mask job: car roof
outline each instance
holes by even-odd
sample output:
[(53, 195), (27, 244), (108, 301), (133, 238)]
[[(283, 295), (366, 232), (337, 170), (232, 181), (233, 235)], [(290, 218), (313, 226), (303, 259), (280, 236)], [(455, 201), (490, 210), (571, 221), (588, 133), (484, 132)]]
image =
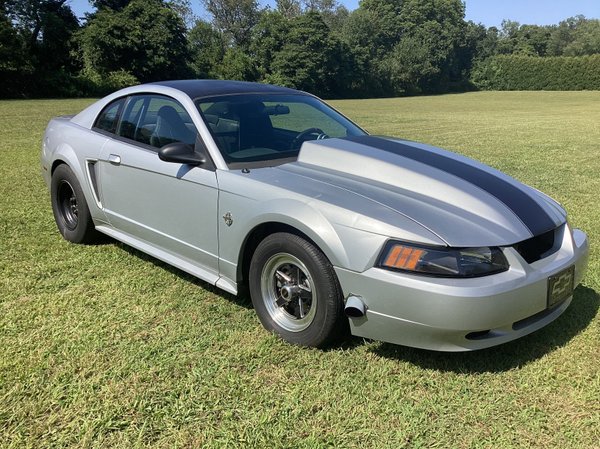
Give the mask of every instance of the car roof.
[(256, 93), (279, 94), (297, 94), (310, 95), (303, 92), (288, 88), (266, 84), (240, 81), (216, 80), (175, 80), (173, 81), (165, 81), (149, 83), (149, 85), (158, 85), (173, 88), (181, 91), (193, 99), (213, 96), (239, 94)]

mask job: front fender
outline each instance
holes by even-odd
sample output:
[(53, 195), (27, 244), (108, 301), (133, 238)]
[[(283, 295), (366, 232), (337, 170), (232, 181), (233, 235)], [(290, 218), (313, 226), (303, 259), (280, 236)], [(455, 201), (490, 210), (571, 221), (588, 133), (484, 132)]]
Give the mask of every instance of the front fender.
[(311, 239), (323, 252), (334, 266), (348, 266), (350, 263), (349, 257), (343, 244), (336, 230), (320, 211), (302, 202), (293, 200), (275, 200), (263, 203), (259, 215), (254, 216), (248, 223), (249, 229), (251, 230), (264, 223), (281, 223), (297, 229)]
[(248, 239), (259, 226), (273, 224), (273, 226), (282, 224), (298, 230), (314, 242), (334, 266), (356, 271), (363, 271), (373, 265), (374, 259), (385, 242), (386, 238), (380, 235), (358, 230), (331, 222), (319, 209), (309, 202), (288, 198), (269, 199), (262, 201), (253, 200), (226, 192), (222, 192), (220, 200), (220, 216), (230, 213), (233, 220), (232, 225), (227, 225), (223, 219), (219, 221), (219, 236), (220, 272), (222, 276), (239, 282), (240, 272), (238, 265)]
[(348, 256), (341, 241), (334, 228), (319, 211), (300, 201), (291, 199), (273, 199), (265, 201), (258, 201), (222, 191), (219, 203), (219, 215), (231, 214), (233, 222), (228, 226), (224, 220), (219, 220), (218, 228), (219, 232), (219, 243), (220, 269), (221, 275), (232, 280), (237, 280), (237, 266), (240, 254), (248, 238), (257, 227), (269, 223), (278, 223), (293, 227), (307, 236), (319, 247), (334, 265), (348, 266)]

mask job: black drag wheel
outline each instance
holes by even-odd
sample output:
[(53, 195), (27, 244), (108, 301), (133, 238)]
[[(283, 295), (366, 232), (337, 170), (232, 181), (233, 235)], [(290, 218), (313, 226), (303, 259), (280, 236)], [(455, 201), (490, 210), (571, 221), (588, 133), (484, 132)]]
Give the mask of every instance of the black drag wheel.
[(343, 313), (343, 300), (340, 286), (332, 266), (323, 253), (311, 243), (296, 235), (287, 233), (276, 233), (265, 238), (258, 246), (252, 258), (249, 275), (250, 294), (256, 312), (261, 322), (266, 329), (275, 333), (288, 342), (304, 346), (321, 347), (329, 345), (347, 334), (347, 320)]
[(92, 243), (96, 241), (99, 235), (95, 229), (87, 203), (80, 185), (72, 170), (64, 164), (57, 167), (52, 175), (51, 188), (51, 200), (53, 212), (58, 229), (65, 239), (74, 243)]

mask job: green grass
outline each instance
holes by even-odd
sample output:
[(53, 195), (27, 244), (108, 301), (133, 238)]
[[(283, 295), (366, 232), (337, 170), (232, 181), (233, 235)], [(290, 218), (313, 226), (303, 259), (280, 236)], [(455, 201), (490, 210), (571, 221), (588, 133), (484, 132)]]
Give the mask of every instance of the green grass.
[(600, 448), (600, 338), (598, 314), (600, 285), (600, 210), (597, 199), (600, 192), (600, 92), (586, 93), (479, 93), (416, 98), (332, 102), (335, 106), (373, 133), (400, 136), (449, 148), (486, 162), (552, 195), (569, 210), (571, 223), (586, 230), (592, 242), (590, 269), (567, 312), (554, 323), (526, 338), (493, 349), (463, 354), (436, 353), (356, 339), (329, 351), (310, 350), (289, 346), (263, 331), (247, 300), (235, 298), (113, 241), (96, 247), (67, 244), (55, 229), (47, 190), (41, 179), (38, 157), (42, 133), (49, 117), (79, 111), (92, 100), (0, 101), (0, 443), (0, 447), (258, 447), (475, 448), (482, 447)]

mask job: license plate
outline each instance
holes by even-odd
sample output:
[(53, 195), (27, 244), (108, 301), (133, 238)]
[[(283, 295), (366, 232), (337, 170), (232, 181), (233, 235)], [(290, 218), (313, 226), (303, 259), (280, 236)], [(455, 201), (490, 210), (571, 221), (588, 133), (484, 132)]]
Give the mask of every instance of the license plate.
[(572, 266), (548, 278), (548, 294), (547, 299), (548, 309), (568, 298), (572, 295), (574, 287), (574, 266)]

